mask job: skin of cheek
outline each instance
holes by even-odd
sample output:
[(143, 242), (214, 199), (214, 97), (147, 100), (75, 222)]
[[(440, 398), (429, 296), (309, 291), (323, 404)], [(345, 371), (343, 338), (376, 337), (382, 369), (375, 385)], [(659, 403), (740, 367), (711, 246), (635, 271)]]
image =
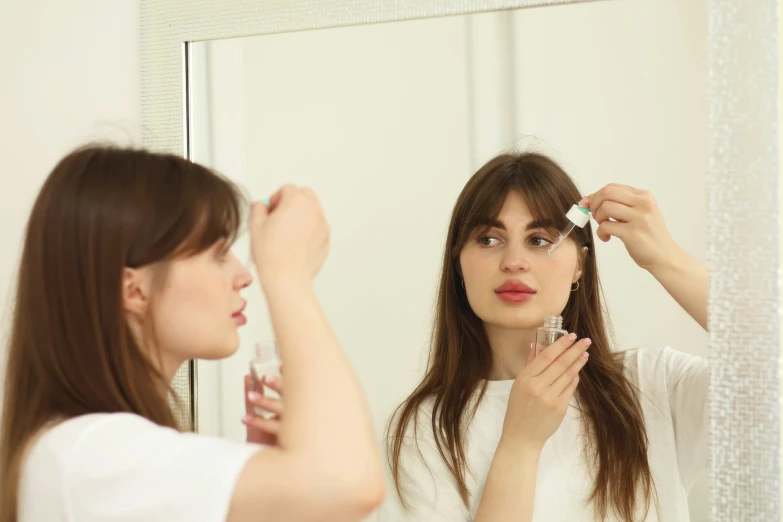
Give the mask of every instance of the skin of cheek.
[(551, 257), (546, 252), (542, 258), (531, 262), (531, 271), (538, 274), (537, 279), (539, 284), (538, 293), (535, 300), (540, 299), (541, 321), (545, 315), (560, 315), (567, 305), (571, 295), (572, 282), (577, 271), (577, 254), (575, 245), (571, 243), (563, 246)]
[(233, 294), (230, 285), (218, 267), (209, 266), (208, 260), (199, 255), (189, 259), (174, 262), (168, 274), (168, 280), (161, 296), (156, 305), (156, 330), (162, 350), (173, 358), (185, 360), (193, 358), (212, 359), (227, 357), (237, 350), (239, 342), (238, 333), (231, 317), (233, 302), (238, 300)]

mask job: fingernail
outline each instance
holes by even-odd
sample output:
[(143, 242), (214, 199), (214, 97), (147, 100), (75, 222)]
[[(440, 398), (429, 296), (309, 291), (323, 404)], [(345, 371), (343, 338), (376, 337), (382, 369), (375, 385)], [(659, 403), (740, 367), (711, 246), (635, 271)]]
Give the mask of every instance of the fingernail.
[(265, 375), (263, 378), (264, 382), (265, 382), (272, 385), (276, 385), (278, 381), (278, 377), (273, 375)]
[(584, 208), (589, 204), (589, 201), (587, 197), (583, 197), (578, 203), (578, 205)]
[(242, 422), (244, 423), (248, 423), (251, 421), (252, 417), (250, 415), (246, 415), (242, 417)]
[(569, 340), (574, 341), (576, 339), (577, 335), (574, 333), (570, 333), (568, 336)]
[(257, 400), (261, 399), (262, 395), (259, 393), (255, 391), (252, 391), (248, 392), (248, 398), (252, 401), (257, 401)]
[(590, 358), (589, 357), (589, 353), (587, 352), (585, 352), (581, 355), (586, 359)]
[(583, 341), (585, 345), (585, 346), (589, 347), (592, 343), (591, 339), (587, 338), (586, 337)]

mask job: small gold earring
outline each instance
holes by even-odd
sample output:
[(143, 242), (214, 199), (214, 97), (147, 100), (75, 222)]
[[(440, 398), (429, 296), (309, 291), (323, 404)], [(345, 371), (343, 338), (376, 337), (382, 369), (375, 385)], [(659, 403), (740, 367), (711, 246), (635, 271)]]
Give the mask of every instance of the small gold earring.
[(577, 281), (576, 284), (576, 288), (572, 288), (571, 291), (572, 292), (574, 292), (578, 290), (580, 285), (579, 281)]
[(461, 283), (462, 288), (465, 289), (465, 287), (464, 278)]

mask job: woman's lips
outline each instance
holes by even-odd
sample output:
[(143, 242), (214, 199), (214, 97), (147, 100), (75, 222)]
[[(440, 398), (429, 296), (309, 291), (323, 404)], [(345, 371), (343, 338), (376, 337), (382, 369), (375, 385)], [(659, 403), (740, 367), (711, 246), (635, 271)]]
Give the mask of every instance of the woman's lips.
[(535, 295), (536, 291), (528, 285), (520, 281), (514, 280), (508, 280), (495, 290), (496, 295), (503, 301), (511, 303), (517, 303), (530, 300)]
[(535, 293), (535, 290), (533, 288), (522, 282), (517, 280), (508, 280), (502, 284), (502, 285), (495, 289), (495, 293), (510, 292), (514, 292)]
[(535, 294), (534, 292), (522, 292), (511, 291), (507, 292), (496, 292), (496, 295), (502, 300), (509, 303), (515, 303), (524, 302), (529, 300), (533, 298)]
[(232, 314), (232, 318), (239, 327), (247, 323), (247, 319), (243, 312), (248, 302), (243, 301), (241, 307), (237, 311)]

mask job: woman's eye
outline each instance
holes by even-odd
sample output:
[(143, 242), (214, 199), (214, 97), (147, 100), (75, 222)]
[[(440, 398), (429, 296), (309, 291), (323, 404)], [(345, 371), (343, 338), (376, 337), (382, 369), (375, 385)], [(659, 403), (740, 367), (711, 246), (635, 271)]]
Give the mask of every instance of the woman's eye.
[(551, 245), (553, 242), (545, 237), (541, 236), (535, 236), (530, 239), (531, 243), (534, 247), (545, 247)]
[(488, 247), (497, 245), (500, 241), (496, 238), (488, 236), (484, 236), (486, 237), (481, 237), (478, 241), (481, 245), (486, 246)]

